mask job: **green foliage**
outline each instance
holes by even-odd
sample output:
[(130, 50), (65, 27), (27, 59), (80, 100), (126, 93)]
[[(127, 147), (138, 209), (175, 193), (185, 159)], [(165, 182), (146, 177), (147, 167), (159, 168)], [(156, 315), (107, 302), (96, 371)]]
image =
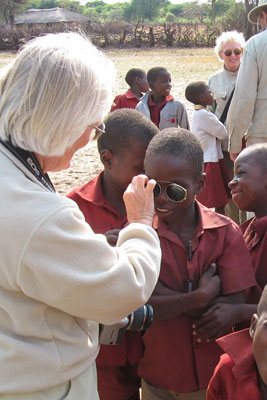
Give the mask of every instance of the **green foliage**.
[(218, 18), (218, 21), (222, 27), (222, 30), (236, 30), (241, 32), (245, 32), (246, 28), (246, 9), (244, 3), (236, 3), (232, 0), (230, 8), (228, 10), (222, 17)]
[(15, 15), (18, 15), (29, 7), (30, 3), (28, 0), (0, 0), (0, 20), (7, 26), (13, 26)]
[(130, 4), (125, 10), (124, 16), (127, 21), (153, 21), (160, 17), (165, 11), (166, 6), (169, 4), (169, 0), (131, 0)]

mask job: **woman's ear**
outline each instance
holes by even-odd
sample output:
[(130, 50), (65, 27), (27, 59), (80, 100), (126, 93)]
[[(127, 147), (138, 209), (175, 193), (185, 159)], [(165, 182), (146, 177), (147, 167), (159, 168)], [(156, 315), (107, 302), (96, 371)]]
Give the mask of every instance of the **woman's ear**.
[(206, 173), (202, 173), (201, 177), (198, 180), (196, 186), (196, 195), (200, 194), (204, 189), (205, 188), (206, 178)]
[(257, 314), (253, 314), (253, 317), (252, 315), (249, 331), (250, 337), (253, 339), (255, 333), (258, 320), (258, 316)]
[(100, 159), (103, 164), (105, 168), (111, 168), (112, 164), (113, 155), (110, 150), (106, 149), (102, 149), (100, 153)]

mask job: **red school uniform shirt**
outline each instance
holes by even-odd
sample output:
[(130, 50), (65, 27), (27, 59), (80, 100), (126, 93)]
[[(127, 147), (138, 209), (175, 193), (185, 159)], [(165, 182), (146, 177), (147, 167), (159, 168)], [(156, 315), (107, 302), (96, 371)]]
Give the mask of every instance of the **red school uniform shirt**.
[(244, 239), (250, 253), (252, 261), (252, 265), (255, 272), (255, 276), (258, 286), (259, 286), (258, 291), (253, 291), (253, 295), (250, 295), (248, 302), (257, 304), (261, 295), (261, 293), (267, 283), (267, 272), (266, 268), (267, 252), (267, 216), (258, 219), (254, 218), (247, 221), (240, 226), (243, 233)]
[(207, 392), (207, 400), (263, 400), (263, 398), (258, 385), (258, 380), (257, 371), (252, 349), (252, 340), (249, 335), (249, 328), (229, 335), (216, 340), (225, 352), (221, 357), (219, 362), (210, 381)]
[(139, 103), (139, 100), (131, 90), (130, 89), (126, 91), (126, 93), (116, 96), (113, 102), (113, 104), (111, 108), (111, 112), (117, 110), (115, 109), (127, 108), (131, 108), (135, 109), (137, 104)]
[[(249, 256), (240, 228), (229, 218), (216, 213), (196, 202), (196, 206), (198, 210), (198, 223), (192, 243), (192, 255), (189, 254), (177, 235), (171, 231), (163, 221), (158, 222), (158, 230), (162, 251), (162, 260), (160, 276), (160, 281), (168, 287), (179, 292), (187, 292), (190, 285), (194, 288), (202, 275), (208, 268), (212, 262), (216, 262), (218, 273), (221, 279), (221, 295), (226, 295), (241, 291), (255, 285), (254, 275)], [(152, 325), (143, 336), (145, 348), (143, 357), (139, 363), (138, 372), (140, 376), (152, 384), (171, 390), (177, 393), (185, 393), (205, 389), (222, 352), (216, 342), (197, 342), (197, 338), (192, 333), (192, 318), (185, 314), (168, 319), (159, 321), (153, 321)]]
[[(85, 219), (88, 223), (95, 233), (104, 233), (112, 229), (122, 229), (127, 223), (127, 219), (121, 217), (119, 213), (114, 209), (104, 196), (101, 183), (103, 172), (100, 173), (100, 174), (88, 183), (74, 190), (68, 194), (68, 197), (75, 201), (84, 215)], [(143, 350), (143, 346), (140, 333), (136, 332), (126, 331), (122, 343), (119, 345), (101, 345), (100, 351), (96, 361), (98, 365), (111, 366), (122, 366), (128, 364), (126, 363), (135, 364), (140, 359)]]
[[(158, 127), (159, 127), (160, 119), (160, 113), (166, 104), (168, 102), (174, 99), (173, 96), (169, 95), (165, 97), (165, 99), (159, 104), (155, 103), (152, 98), (151, 93), (148, 100), (148, 106), (149, 108), (151, 121)], [(174, 123), (176, 122), (174, 118), (173, 124)]]

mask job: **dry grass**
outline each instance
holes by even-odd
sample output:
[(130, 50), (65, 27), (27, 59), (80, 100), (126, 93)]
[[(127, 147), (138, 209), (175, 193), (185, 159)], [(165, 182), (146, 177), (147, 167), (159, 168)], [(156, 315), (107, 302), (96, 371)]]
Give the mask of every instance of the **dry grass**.
[[(118, 72), (116, 82), (114, 89), (114, 96), (124, 92), (127, 88), (124, 78), (127, 71), (131, 68), (142, 68), (147, 70), (155, 66), (162, 66), (167, 68), (171, 72), (173, 86), (172, 91), (173, 96), (184, 103), (188, 111), (190, 120), (193, 108), (191, 104), (187, 102), (184, 96), (184, 90), (188, 83), (199, 80), (207, 80), (208, 76), (220, 68), (221, 64), (214, 55), (213, 49), (208, 48), (186, 49), (176, 49), (157, 48), (144, 50), (140, 49), (121, 49), (105, 50), (106, 55), (114, 61)], [(55, 185), (58, 192), (64, 194), (68, 193), (71, 189), (88, 181), (101, 170), (101, 165), (98, 158), (96, 147), (94, 143), (90, 143), (90, 145), (76, 153), (73, 159), (71, 168), (65, 171), (50, 174), (51, 178)], [(0, 53), (0, 68), (7, 63), (11, 61), (14, 56), (12, 53)]]

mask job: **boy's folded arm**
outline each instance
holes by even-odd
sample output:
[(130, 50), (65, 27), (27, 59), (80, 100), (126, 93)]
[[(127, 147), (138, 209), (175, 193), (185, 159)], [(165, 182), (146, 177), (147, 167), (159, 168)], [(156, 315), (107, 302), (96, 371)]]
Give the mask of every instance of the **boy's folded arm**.
[(205, 308), (218, 294), (220, 290), (220, 279), (218, 275), (214, 275), (216, 268), (210, 268), (203, 275), (199, 282), (199, 287), (195, 290), (191, 292), (179, 292), (169, 288), (159, 281), (158, 282), (150, 299), (149, 302), (152, 306), (154, 310), (154, 319), (163, 320), (184, 314), (192, 312), (201, 308)]
[(230, 332), (233, 326), (245, 321), (249, 321), (251, 317), (256, 311), (257, 305), (244, 304), (244, 292), (239, 292), (231, 295), (218, 297), (209, 308), (201, 317), (194, 321), (193, 327), (194, 331), (194, 334), (198, 335), (202, 340), (214, 340)]

